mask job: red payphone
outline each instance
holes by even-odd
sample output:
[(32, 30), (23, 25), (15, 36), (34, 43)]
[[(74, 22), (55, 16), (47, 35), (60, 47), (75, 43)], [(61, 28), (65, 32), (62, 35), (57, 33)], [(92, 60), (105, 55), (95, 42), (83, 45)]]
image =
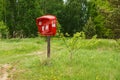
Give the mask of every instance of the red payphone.
[(49, 59), (50, 55), (50, 36), (54, 36), (56, 33), (56, 26), (57, 20), (56, 22), (56, 17), (52, 15), (47, 15), (40, 17), (36, 19), (36, 23), (38, 28), (39, 33), (43, 36), (47, 36), (47, 43), (48, 41), (47, 48), (47, 56)]
[(46, 15), (41, 17), (40, 17), (36, 19), (36, 22), (38, 27), (38, 31), (39, 31), (41, 35), (46, 36), (54, 36), (56, 33), (56, 17), (52, 15)]

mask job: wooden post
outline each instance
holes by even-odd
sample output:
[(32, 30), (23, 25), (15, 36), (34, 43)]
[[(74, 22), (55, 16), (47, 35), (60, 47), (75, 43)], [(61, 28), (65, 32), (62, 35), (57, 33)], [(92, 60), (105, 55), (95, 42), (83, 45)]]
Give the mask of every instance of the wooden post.
[(47, 36), (47, 58), (50, 58), (50, 36)]

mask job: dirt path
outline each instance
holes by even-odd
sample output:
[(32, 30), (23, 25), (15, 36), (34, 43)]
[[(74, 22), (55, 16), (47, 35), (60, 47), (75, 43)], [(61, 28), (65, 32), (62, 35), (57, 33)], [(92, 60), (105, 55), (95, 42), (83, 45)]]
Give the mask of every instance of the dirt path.
[(6, 65), (2, 65), (0, 68), (0, 80), (10, 80), (8, 77), (8, 71), (10, 67), (10, 65), (8, 64), (4, 64)]
[(11, 76), (12, 78), (12, 74), (15, 70), (14, 67), (9, 64), (5, 64), (1, 66), (0, 69), (0, 80), (12, 80), (12, 79)]
[[(13, 80), (12, 77), (13, 73), (16, 71), (15, 66), (16, 65), (5, 64), (4, 65), (0, 65), (0, 80)], [(35, 51), (37, 52), (29, 53), (31, 54), (21, 55), (24, 56), (32, 56), (37, 55), (38, 56), (46, 52)], [(19, 56), (20, 56), (20, 55), (19, 54)]]

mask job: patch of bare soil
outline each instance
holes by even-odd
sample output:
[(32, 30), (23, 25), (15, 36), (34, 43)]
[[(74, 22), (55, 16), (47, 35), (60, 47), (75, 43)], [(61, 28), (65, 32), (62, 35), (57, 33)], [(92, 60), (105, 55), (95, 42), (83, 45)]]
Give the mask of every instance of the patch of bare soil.
[(12, 77), (13, 72), (16, 70), (14, 67), (9, 64), (3, 64), (5, 65), (1, 65), (0, 68), (0, 80), (13, 80)]
[[(13, 80), (13, 74), (14, 74), (16, 70), (15, 67), (16, 63), (12, 64), (14, 65), (8, 64), (3, 64), (5, 65), (0, 64), (0, 80)], [(31, 54), (25, 54), (28, 56), (32, 56), (37, 55), (38, 56), (46, 52), (41, 52), (37, 51), (39, 52), (29, 53)], [(17, 63), (18, 63), (18, 62), (17, 61)]]

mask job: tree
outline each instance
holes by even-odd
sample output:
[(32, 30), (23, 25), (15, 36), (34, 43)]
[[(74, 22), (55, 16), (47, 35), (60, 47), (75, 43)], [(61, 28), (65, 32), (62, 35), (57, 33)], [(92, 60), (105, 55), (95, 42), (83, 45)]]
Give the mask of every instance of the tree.
[(106, 27), (112, 30), (112, 32), (114, 36), (111, 38), (120, 38), (120, 1), (118, 0), (108, 0), (112, 7), (111, 13), (110, 11), (109, 14), (107, 17)]
[(86, 38), (92, 38), (95, 34), (96, 36), (96, 26), (92, 20), (91, 17), (90, 17), (87, 22), (85, 26), (84, 28), (83, 26), (83, 31), (85, 32), (86, 36)]
[(96, 33), (98, 38), (106, 38), (106, 33), (108, 30), (109, 29), (105, 28), (105, 25), (106, 17), (103, 12), (104, 8), (106, 11), (106, 7), (108, 10), (108, 2), (107, 4), (106, 0), (102, 1), (103, 0), (90, 0), (88, 3), (88, 17), (92, 17), (91, 18), (96, 27), (95, 30), (96, 28)]
[[(33, 37), (38, 35), (37, 30), (38, 32), (36, 25), (36, 21), (35, 23), (36, 18), (46, 14), (52, 14), (58, 17), (59, 15), (62, 11), (63, 0), (48, 0), (50, 1), (44, 0), (37, 0), (33, 1), (29, 0), (0, 0), (0, 2), (4, 1), (4, 6), (2, 15), (3, 19), (2, 20), (6, 23), (9, 28), (9, 30), (11, 37), (17, 37), (18, 35), (18, 38), (21, 34), (25, 36), (23, 37)], [(1, 6), (0, 5), (0, 10), (1, 10)], [(1, 15), (0, 17), (1, 19)], [(1, 14), (1, 11), (0, 12)]]
[(40, 3), (41, 9), (42, 9), (44, 14), (50, 14), (58, 16), (58, 15), (62, 10), (64, 1), (63, 3), (63, 0), (41, 0)]
[(0, 0), (0, 22), (2, 19), (3, 14), (2, 16), (3, 7), (3, 4), (2, 0)]
[(6, 15), (5, 17), (6, 11), (6, 4), (5, 0), (0, 0), (0, 21), (6, 21), (5, 18), (6, 20)]
[(24, 0), (4, 0), (6, 4), (5, 8), (6, 10), (5, 9), (6, 13), (5, 16), (3, 20), (4, 20), (9, 28), (9, 30), (11, 37), (17, 37), (18, 35), (18, 38), (21, 34), (25, 36), (23, 37), (32, 37), (37, 36), (38, 32), (37, 34), (37, 28), (35, 23), (36, 23), (35, 21), (38, 16), (42, 15), (42, 13), (40, 9), (39, 2), (39, 0), (34, 1)]
[(17, 20), (18, 22), (17, 17), (17, 11), (16, 4), (16, 0), (5, 0), (6, 6), (5, 5), (6, 9), (5, 7), (6, 14), (4, 15), (7, 16), (3, 18), (6, 18), (5, 21), (7, 25), (9, 28), (10, 35), (13, 36), (14, 34), (13, 35), (14, 31), (18, 30), (17, 29)]
[(7, 26), (2, 22), (4, 21), (0, 21), (0, 38), (7, 38), (8, 34), (8, 30)]
[(18, 28), (21, 28), (17, 30), (22, 30), (24, 35), (27, 37), (33, 37), (38, 35), (37, 31), (36, 22), (35, 23), (36, 18), (42, 15), (43, 15), (43, 14), (39, 6), (39, 1), (38, 0), (34, 1), (25, 0), (21, 0), (20, 2), (19, 0), (19, 15), (18, 15), (20, 22), (19, 20), (18, 25), (19, 23)]
[(86, 6), (86, 2), (87, 4), (86, 0), (67, 0), (66, 5), (65, 3), (64, 8), (62, 12), (60, 17), (61, 17), (59, 20), (62, 27), (62, 30), (64, 34), (67, 33), (69, 33), (71, 35), (75, 34), (74, 33), (82, 31), (82, 29), (87, 20), (86, 19), (86, 13), (87, 15)]

